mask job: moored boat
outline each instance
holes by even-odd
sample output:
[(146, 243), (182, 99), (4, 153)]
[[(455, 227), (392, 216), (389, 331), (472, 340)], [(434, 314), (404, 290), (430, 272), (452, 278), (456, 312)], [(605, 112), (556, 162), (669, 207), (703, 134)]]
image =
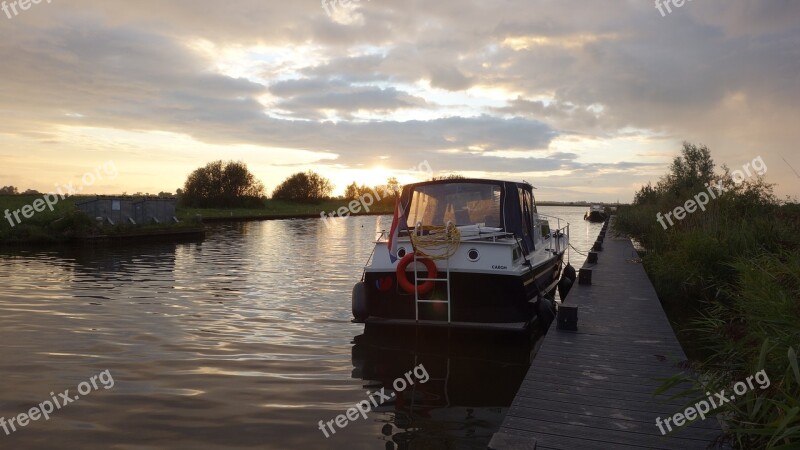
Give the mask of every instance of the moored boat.
[(583, 219), (592, 222), (604, 222), (607, 217), (605, 210), (603, 206), (598, 204), (593, 204), (585, 214)]
[(569, 242), (569, 223), (538, 213), (531, 184), (481, 179), (449, 179), (412, 184), (404, 187), (397, 201), (391, 230), (379, 238), (363, 272), (362, 280), (353, 288), (353, 313), (355, 322), (371, 324), (414, 325), (525, 331), (538, 319), (546, 327), (554, 317), (552, 296), (558, 283)]

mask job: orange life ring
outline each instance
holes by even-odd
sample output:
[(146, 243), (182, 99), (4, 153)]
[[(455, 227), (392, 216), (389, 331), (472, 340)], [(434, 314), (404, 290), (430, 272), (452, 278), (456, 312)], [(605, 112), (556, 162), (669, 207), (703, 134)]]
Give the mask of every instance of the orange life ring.
[[(406, 268), (414, 259), (414, 252), (405, 255), (400, 261), (397, 266), (396, 273), (398, 284), (402, 289), (408, 293), (414, 293), (416, 288), (419, 295), (424, 295), (432, 291), (435, 285), (435, 281), (426, 281), (419, 285), (410, 282), (406, 275)], [(425, 278), (437, 278), (438, 272), (435, 262), (428, 258), (420, 258), (416, 260), (424, 264), (427, 270), (428, 274)]]

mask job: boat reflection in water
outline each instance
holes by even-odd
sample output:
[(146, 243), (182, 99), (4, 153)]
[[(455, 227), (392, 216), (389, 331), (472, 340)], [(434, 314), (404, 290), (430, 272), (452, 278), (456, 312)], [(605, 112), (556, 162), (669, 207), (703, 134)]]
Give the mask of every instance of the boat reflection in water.
[[(365, 380), (364, 389), (373, 392), (385, 388), (385, 395), (393, 397), (372, 410), (384, 413), (382, 419), (376, 415), (372, 419), (386, 421), (381, 430), (386, 449), (455, 448), (486, 448), (493, 434), (499, 429), (505, 414), (530, 366), (535, 350), (541, 340), (538, 336), (524, 336), (494, 332), (396, 326), (371, 326), (367, 323), (364, 333), (355, 338), (352, 350), (353, 378)], [(429, 377), (426, 383), (420, 383), (413, 373), (410, 377), (415, 382), (400, 392), (395, 392), (393, 382), (421, 364)]]

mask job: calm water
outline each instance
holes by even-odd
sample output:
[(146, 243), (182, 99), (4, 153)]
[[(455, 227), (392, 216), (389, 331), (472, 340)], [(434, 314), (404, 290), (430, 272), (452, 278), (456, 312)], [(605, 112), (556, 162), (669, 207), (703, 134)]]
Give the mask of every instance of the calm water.
[[(350, 321), (350, 290), (360, 275), (378, 231), (389, 228), (389, 217), (364, 217), (339, 220), (329, 229), (320, 220), (287, 220), (214, 225), (203, 243), (145, 245), (0, 254), (0, 417), (11, 418), (68, 389), (73, 398), (80, 383), (107, 369), (115, 383), (109, 390), (98, 382), (98, 389), (57, 411), (8, 435), (0, 427), (0, 448), (18, 449), (41, 448), (144, 449), (167, 448), (484, 448), (499, 425), (529, 365), (535, 342), (496, 342), (480, 336), (472, 340), (407, 331), (378, 334)], [(393, 380), (422, 363), (431, 380), (411, 387), (327, 439), (318, 428), (319, 420), (329, 421), (366, 398), (366, 392), (390, 386)], [(571, 221), (573, 245), (585, 252), (600, 229), (583, 221), (583, 208), (540, 207), (543, 213), (564, 217)], [(572, 265), (579, 265), (584, 258), (572, 252)]]

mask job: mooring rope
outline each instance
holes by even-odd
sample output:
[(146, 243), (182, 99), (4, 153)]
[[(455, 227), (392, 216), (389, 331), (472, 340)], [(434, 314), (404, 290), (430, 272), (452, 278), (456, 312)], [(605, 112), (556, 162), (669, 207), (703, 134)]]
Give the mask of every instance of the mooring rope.
[(569, 245), (574, 251), (583, 256), (588, 256), (588, 253), (584, 253), (575, 248), (572, 243), (569, 243)]
[(427, 257), (433, 260), (441, 260), (446, 259), (455, 254), (460, 244), (461, 234), (457, 227), (451, 221), (445, 226), (436, 226), (424, 227), (428, 233), (424, 235), (418, 235), (414, 231), (410, 234), (412, 245), (418, 257)]

